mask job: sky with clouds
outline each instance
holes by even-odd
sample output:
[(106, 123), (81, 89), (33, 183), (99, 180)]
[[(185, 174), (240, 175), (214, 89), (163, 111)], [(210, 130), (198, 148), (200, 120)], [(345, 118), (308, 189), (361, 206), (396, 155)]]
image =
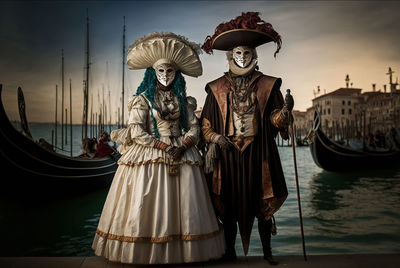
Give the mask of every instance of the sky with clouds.
[[(10, 119), (18, 119), (17, 102), (17, 87), (21, 86), (25, 94), (28, 122), (54, 122), (56, 83), (61, 89), (61, 49), (64, 49), (65, 65), (65, 86), (66, 108), (69, 108), (69, 80), (72, 80), (73, 113), (74, 123), (80, 123), (82, 115), (86, 18), (86, 7), (89, 11), (90, 27), (91, 70), (90, 91), (93, 95), (94, 110), (97, 110), (98, 98), (104, 86), (106, 95), (111, 92), (111, 105), (113, 119), (120, 103), (122, 68), (122, 37), (123, 15), (126, 22), (126, 42), (127, 48), (137, 38), (149, 33), (168, 31), (183, 35), (195, 42), (202, 43), (207, 35), (212, 35), (217, 24), (230, 20), (245, 11), (259, 11), (262, 19), (272, 24), (274, 28), (282, 37), (283, 44), (280, 53), (274, 59), (275, 43), (268, 43), (257, 48), (260, 69), (263, 73), (283, 78), (282, 93), (289, 87), (295, 99), (295, 109), (304, 110), (310, 106), (314, 91), (320, 86), (322, 92), (329, 92), (345, 86), (345, 75), (349, 74), (353, 86), (368, 91), (372, 90), (372, 83), (376, 83), (379, 90), (390, 80), (386, 74), (389, 66), (395, 71), (394, 78), (400, 71), (400, 2), (394, 1), (166, 1), (69, 1), (5, 2), (1, 1), (0, 6), (2, 13), (0, 20), (0, 82), (3, 86), (3, 101)], [(195, 97), (201, 107), (205, 99), (204, 85), (220, 76), (229, 68), (223, 51), (215, 51), (213, 55), (201, 54), (204, 73), (200, 78), (187, 77), (187, 94)], [(127, 98), (135, 92), (143, 77), (144, 70), (134, 71), (126, 69), (126, 94)]]

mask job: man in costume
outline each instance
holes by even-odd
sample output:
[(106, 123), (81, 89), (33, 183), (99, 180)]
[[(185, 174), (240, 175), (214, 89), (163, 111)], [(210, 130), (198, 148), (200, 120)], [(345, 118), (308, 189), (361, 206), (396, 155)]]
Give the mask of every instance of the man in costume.
[[(258, 12), (247, 12), (226, 23), (222, 23), (217, 27), (213, 36), (208, 36), (202, 47), (209, 55), (213, 49), (227, 51), (227, 56), (229, 63), (229, 71), (219, 78), (206, 85), (207, 96), (201, 117), (203, 137), (208, 144), (208, 151), (206, 156), (206, 171), (212, 171), (209, 177), (212, 200), (218, 216), (223, 223), (227, 248), (225, 258), (230, 259), (235, 259), (236, 255), (234, 246), (238, 223), (244, 251), (247, 255), (254, 218), (258, 217), (258, 228), (263, 248), (264, 258), (271, 264), (276, 265), (277, 263), (272, 256), (270, 244), (273, 214), (280, 208), (287, 196), (287, 189), (276, 144), (274, 139), (279, 132), (284, 139), (288, 138), (288, 129), (290, 114), (294, 104), (292, 98), (288, 98), (285, 103), (280, 91), (281, 79), (266, 75), (258, 71), (256, 47), (273, 40), (277, 45), (276, 56), (281, 46), (281, 38), (271, 25), (260, 19)], [(209, 158), (217, 159), (212, 169), (207, 163), (212, 163)]]

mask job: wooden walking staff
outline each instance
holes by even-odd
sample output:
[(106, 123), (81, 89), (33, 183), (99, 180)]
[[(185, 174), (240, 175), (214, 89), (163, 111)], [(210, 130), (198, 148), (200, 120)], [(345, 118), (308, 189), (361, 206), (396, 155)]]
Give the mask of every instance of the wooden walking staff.
[[(307, 261), (307, 259), (305, 247), (305, 243), (303, 226), (302, 213), (301, 208), (300, 193), (298, 177), (297, 166), (294, 137), (294, 133), (293, 120), (292, 112), (290, 110), (290, 129), (292, 142), (291, 142), (293, 154), (294, 167), (296, 184), (297, 196), (298, 205), (299, 211), (299, 217), (301, 232), (302, 240), (302, 244), (304, 260)], [(286, 100), (291, 99), (289, 98), (293, 99), (292, 95), (290, 93), (290, 89), (287, 89), (287, 93), (285, 97), (285, 102), (287, 102)]]

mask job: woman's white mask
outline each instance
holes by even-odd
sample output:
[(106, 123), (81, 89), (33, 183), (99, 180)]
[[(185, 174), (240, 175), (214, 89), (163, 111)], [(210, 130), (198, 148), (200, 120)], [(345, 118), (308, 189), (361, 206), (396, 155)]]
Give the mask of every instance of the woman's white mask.
[(166, 63), (164, 63), (159, 65), (155, 68), (157, 79), (163, 86), (169, 86), (173, 81), (175, 77), (176, 71), (173, 65)]
[(244, 46), (237, 46), (239, 47), (235, 47), (232, 51), (233, 52), (232, 55), (235, 62), (238, 66), (242, 68), (246, 68), (252, 61), (253, 57), (253, 51), (251, 48)]

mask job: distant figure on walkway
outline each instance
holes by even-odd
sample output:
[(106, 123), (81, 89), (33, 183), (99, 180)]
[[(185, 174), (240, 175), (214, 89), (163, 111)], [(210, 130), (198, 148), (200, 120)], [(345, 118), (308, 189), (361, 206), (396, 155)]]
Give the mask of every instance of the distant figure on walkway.
[(395, 129), (397, 128), (391, 128), (389, 132), (386, 135), (386, 144), (388, 149), (393, 150), (400, 150), (400, 134), (398, 130)]
[(369, 132), (366, 139), (367, 139), (367, 145), (368, 149), (376, 149), (375, 136), (370, 132)]
[(95, 155), (96, 158), (100, 158), (105, 156), (114, 154), (116, 152), (116, 148), (113, 147), (109, 145), (110, 139), (110, 137), (108, 133), (107, 132), (103, 132), (97, 144), (97, 151)]
[(385, 148), (386, 146), (385, 136), (382, 131), (378, 130), (377, 129), (375, 136), (375, 143), (377, 147), (381, 148)]

